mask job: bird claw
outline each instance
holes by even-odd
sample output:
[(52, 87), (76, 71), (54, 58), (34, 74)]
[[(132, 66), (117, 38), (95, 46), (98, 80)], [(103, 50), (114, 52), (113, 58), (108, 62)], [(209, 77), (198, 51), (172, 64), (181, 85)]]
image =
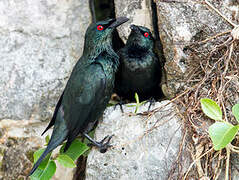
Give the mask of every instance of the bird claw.
[[(113, 135), (110, 136), (108, 135), (106, 136), (99, 142), (95, 141), (94, 143), (89, 143), (88, 146), (96, 146), (96, 147), (100, 149), (98, 150), (102, 153), (105, 153), (106, 152), (108, 148), (112, 147), (113, 146), (109, 144), (111, 139), (112, 139)], [(108, 139), (107, 141), (105, 140)]]
[(103, 144), (103, 142), (110, 136), (108, 135), (104, 137), (99, 143), (99, 144)]
[(117, 104), (114, 105), (114, 111), (118, 105), (119, 107), (120, 105), (121, 112), (124, 113), (123, 106), (124, 103), (125, 105), (124, 101), (120, 100)]
[(150, 112), (150, 109), (153, 104), (154, 106), (156, 101), (152, 96), (151, 98), (146, 101), (150, 103), (148, 107), (148, 112)]
[[(99, 143), (101, 144), (99, 148), (99, 149), (101, 153), (105, 153), (106, 152), (108, 148), (112, 147), (113, 146), (109, 144), (111, 139), (112, 139), (113, 135), (109, 136), (107, 136)], [(104, 144), (104, 142), (108, 137), (108, 139)]]

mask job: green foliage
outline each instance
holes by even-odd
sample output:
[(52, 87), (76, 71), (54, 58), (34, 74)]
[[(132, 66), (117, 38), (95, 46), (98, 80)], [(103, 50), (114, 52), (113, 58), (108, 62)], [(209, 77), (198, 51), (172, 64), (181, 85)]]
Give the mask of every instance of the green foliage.
[(76, 139), (76, 140), (73, 141), (71, 145), (65, 153), (63, 152), (64, 150), (64, 146), (65, 148), (66, 143), (63, 144), (60, 150), (60, 154), (65, 154), (69, 156), (73, 161), (75, 160), (88, 150), (90, 148), (87, 145)]
[(60, 154), (57, 158), (58, 162), (62, 165), (69, 168), (73, 168), (77, 166), (76, 165), (74, 162), (68, 155), (64, 154)]
[(232, 113), (235, 117), (238, 122), (239, 122), (239, 104), (237, 104), (233, 106), (232, 109)]
[(215, 101), (212, 100), (207, 98), (204, 98), (200, 100), (202, 109), (205, 114), (206, 115), (210, 118), (217, 121), (220, 120), (222, 120), (222, 112), (220, 108)]
[[(55, 173), (56, 169), (56, 165), (55, 160), (56, 160), (62, 165), (65, 167), (72, 168), (76, 167), (76, 164), (73, 162), (90, 148), (85, 144), (81, 142), (78, 140), (74, 140), (71, 145), (65, 153), (63, 151), (66, 144), (65, 142), (60, 149), (60, 151), (56, 159), (50, 159), (51, 153), (49, 153), (36, 170), (30, 177), (31, 180), (50, 180)], [(38, 149), (34, 154), (34, 164), (37, 161), (44, 151), (46, 149)], [(46, 143), (50, 142), (49, 141), (49, 137), (48, 135), (45, 139)]]
[[(39, 166), (39, 168), (43, 170), (47, 165), (49, 161), (51, 154), (50, 152), (44, 159)], [(42, 154), (44, 152), (45, 148), (41, 149), (40, 149), (36, 151), (33, 155), (34, 159), (34, 163), (36, 163), (36, 162)]]
[[(223, 121), (222, 116), (222, 112), (220, 108), (215, 101), (212, 100), (207, 98), (204, 98), (200, 100), (203, 112), (205, 114), (212, 119), (221, 122), (216, 122), (209, 127), (209, 133), (210, 137), (212, 140), (214, 147), (215, 150), (220, 150), (227, 146), (230, 142), (231, 143), (237, 133), (239, 129), (239, 125), (237, 125), (235, 126), (225, 121)], [(238, 122), (239, 120), (239, 104), (237, 104), (232, 107), (232, 112)]]
[(232, 124), (225, 122), (215, 122), (214, 124), (209, 127), (209, 134), (212, 140), (214, 147), (215, 150), (220, 150), (222, 149), (233, 140), (238, 131), (238, 126), (233, 126)]
[(49, 144), (50, 136), (48, 134), (45, 138), (45, 142), (46, 142), (45, 146), (47, 146), (48, 142)]
[(134, 114), (135, 112), (136, 114), (140, 106), (146, 103), (148, 101), (144, 101), (140, 102), (139, 99), (139, 97), (137, 93), (135, 93), (135, 97), (136, 103), (135, 105), (126, 105), (129, 107), (136, 107)]
[(50, 180), (55, 173), (56, 169), (56, 165), (54, 161), (52, 160), (51, 159), (48, 163), (46, 168), (44, 169), (42, 169), (38, 168), (30, 178), (32, 180)]

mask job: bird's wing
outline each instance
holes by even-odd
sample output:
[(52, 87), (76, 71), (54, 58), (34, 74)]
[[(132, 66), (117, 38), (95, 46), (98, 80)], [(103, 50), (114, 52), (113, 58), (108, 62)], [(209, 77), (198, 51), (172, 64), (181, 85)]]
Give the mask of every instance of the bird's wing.
[[(97, 104), (101, 103), (102, 99), (104, 99), (104, 95), (106, 84), (105, 75), (101, 65), (93, 63), (80, 72), (75, 73), (74, 77), (71, 77), (65, 91), (62, 105), (63, 103), (64, 118), (66, 122), (69, 131), (67, 143), (65, 147), (65, 151), (69, 147), (71, 143), (86, 126), (90, 123), (95, 120), (92, 116), (92, 112), (94, 114), (97, 109)], [(88, 118), (91, 117), (92, 119)]]
[(55, 124), (56, 117), (59, 109), (61, 105), (64, 93), (64, 90), (60, 97), (55, 108), (53, 116), (50, 122), (46, 128), (41, 135), (42, 135)]

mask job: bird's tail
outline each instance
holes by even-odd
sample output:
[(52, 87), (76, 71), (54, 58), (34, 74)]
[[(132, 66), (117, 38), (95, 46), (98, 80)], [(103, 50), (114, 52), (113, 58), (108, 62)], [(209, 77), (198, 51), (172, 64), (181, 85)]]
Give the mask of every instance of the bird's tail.
[(46, 149), (37, 161), (34, 165), (31, 171), (28, 176), (31, 176), (35, 171), (46, 156), (49, 152), (50, 152), (55, 148), (49, 148), (47, 147)]
[(47, 146), (47, 147), (43, 153), (34, 165), (30, 173), (29, 174), (30, 177), (35, 171), (46, 156), (49, 153), (53, 150), (59, 145), (66, 139), (68, 133), (66, 128), (62, 128), (62, 126), (60, 126), (64, 124), (62, 124), (59, 126), (55, 126), (50, 140)]

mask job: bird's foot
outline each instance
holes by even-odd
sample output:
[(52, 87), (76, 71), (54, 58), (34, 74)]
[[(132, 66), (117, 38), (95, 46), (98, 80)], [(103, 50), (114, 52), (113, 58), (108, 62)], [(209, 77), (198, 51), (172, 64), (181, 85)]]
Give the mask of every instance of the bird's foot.
[(111, 139), (112, 139), (113, 135), (110, 136), (108, 135), (106, 136), (99, 142), (93, 140), (89, 140), (92, 142), (87, 145), (90, 146), (96, 146), (99, 150), (101, 153), (105, 153), (109, 147), (111, 147), (113, 146), (109, 144)]
[(151, 107), (153, 104), (154, 106), (156, 101), (152, 96), (151, 98), (146, 101), (150, 103), (148, 107), (148, 112), (150, 112)]
[(125, 101), (124, 101), (120, 99), (120, 101), (116, 104), (114, 106), (114, 111), (118, 105), (119, 107), (120, 105), (121, 112), (124, 113), (123, 106), (124, 103), (125, 105)]

